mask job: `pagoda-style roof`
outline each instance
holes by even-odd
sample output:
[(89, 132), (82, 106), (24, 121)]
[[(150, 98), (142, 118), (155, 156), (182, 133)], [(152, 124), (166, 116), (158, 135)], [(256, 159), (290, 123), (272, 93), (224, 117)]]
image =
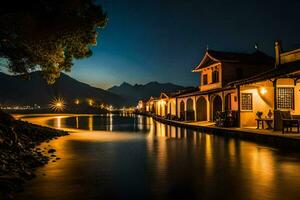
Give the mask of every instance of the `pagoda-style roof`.
[(193, 71), (193, 72), (197, 72), (201, 69), (205, 68), (213, 64), (218, 63), (237, 63), (262, 65), (265, 64), (274, 64), (274, 58), (258, 50), (253, 53), (245, 53), (225, 52), (221, 51), (207, 50), (203, 58), (198, 66), (197, 65)]

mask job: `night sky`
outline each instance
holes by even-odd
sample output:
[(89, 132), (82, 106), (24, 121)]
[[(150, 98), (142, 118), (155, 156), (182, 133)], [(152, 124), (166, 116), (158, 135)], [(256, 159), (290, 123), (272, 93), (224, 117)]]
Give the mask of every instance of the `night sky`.
[(190, 72), (201, 60), (206, 48), (217, 50), (244, 52), (252, 52), (257, 42), (259, 49), (266, 52), (270, 55), (274, 55), (274, 40), (281, 39), (285, 50), (300, 47), (300, 0), (287, 1), (275, 0), (270, 2), (261, 0), (252, 1), (248, 0), (243, 1), (233, 0), (211, 0), (207, 1), (191, 0), (103, 0), (99, 2), (107, 13), (109, 18), (106, 28), (101, 31), (97, 46), (93, 48), (94, 55), (87, 59), (76, 61), (71, 73), (72, 77), (97, 87), (106, 88), (119, 84), (125, 81), (133, 84), (138, 83), (146, 83), (150, 81), (171, 82), (187, 86), (196, 86), (198, 82), (198, 75)]

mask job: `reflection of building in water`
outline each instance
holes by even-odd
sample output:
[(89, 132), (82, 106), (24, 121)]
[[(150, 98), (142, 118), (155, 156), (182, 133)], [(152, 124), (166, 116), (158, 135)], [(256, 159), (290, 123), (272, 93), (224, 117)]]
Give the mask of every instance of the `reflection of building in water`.
[(109, 115), (109, 131), (113, 131), (113, 115), (111, 112)]
[(76, 121), (76, 128), (79, 129), (79, 117), (77, 115), (75, 119)]
[(59, 116), (57, 117), (56, 118), (54, 125), (55, 127), (60, 128), (61, 128), (61, 118), (63, 118)]
[(93, 117), (91, 114), (88, 118), (88, 125), (89, 131), (93, 131)]

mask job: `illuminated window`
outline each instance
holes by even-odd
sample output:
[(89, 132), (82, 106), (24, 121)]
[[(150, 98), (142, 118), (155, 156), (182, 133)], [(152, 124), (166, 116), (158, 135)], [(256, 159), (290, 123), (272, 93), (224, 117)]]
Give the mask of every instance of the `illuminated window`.
[(204, 76), (203, 74), (203, 85), (207, 85), (208, 83), (208, 78), (206, 73)]
[(241, 110), (249, 110), (249, 111), (253, 109), (253, 104), (252, 106), (253, 102), (252, 104), (253, 101), (252, 100), (253, 96), (252, 98), (252, 93), (242, 93), (241, 96)]
[(280, 109), (294, 109), (294, 88), (277, 88), (277, 108)]
[(219, 72), (216, 70), (212, 72), (212, 83), (218, 83), (219, 81)]

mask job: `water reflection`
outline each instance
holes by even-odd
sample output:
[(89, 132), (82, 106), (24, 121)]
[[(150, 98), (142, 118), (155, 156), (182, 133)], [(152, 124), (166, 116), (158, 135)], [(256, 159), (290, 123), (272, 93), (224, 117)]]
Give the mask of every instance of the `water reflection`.
[[(57, 149), (57, 155), (63, 159), (58, 162), (52, 163), (38, 170), (40, 174), (46, 173), (46, 176), (39, 176), (29, 184), (24, 193), (20, 194), (17, 199), (134, 199), (238, 199), (246, 200), (259, 199), (275, 200), (284, 199), (300, 199), (300, 157), (298, 153), (290, 153), (246, 141), (207, 134), (155, 122), (150, 118), (139, 116), (117, 115), (106, 115), (104, 116), (83, 116), (55, 117), (47, 120), (47, 124), (57, 127), (66, 128), (79, 128), (81, 131), (51, 142), (51, 146)], [(81, 134), (92, 131), (96, 134)]]
[[(109, 114), (105, 115), (92, 115), (76, 116), (72, 115), (68, 116), (54, 116), (49, 119), (47, 117), (45, 123), (50, 126), (57, 128), (80, 129), (80, 130), (97, 131), (101, 130), (108, 131), (149, 131), (152, 121), (148, 118), (142, 116), (130, 115), (124, 115), (126, 114), (120, 115)], [(36, 118), (34, 118), (35, 122), (38, 122)], [(25, 118), (26, 120), (30, 120), (30, 118)]]

